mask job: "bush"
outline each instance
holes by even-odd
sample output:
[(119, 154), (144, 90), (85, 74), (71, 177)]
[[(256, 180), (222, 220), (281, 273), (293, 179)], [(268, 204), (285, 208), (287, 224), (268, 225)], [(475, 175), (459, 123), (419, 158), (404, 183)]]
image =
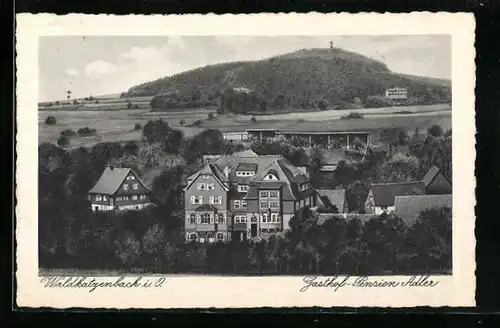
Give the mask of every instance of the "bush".
[(48, 116), (45, 121), (45, 124), (49, 125), (53, 125), (57, 123), (57, 121), (55, 117), (53, 116)]
[(69, 138), (66, 136), (62, 135), (58, 138), (57, 143), (60, 147), (61, 147), (65, 148), (69, 146)]
[(137, 131), (141, 130), (142, 128), (141, 124), (137, 123), (134, 125), (134, 130)]
[(356, 112), (352, 112), (347, 115), (342, 116), (341, 119), (345, 120), (348, 119), (362, 119), (363, 117), (363, 115), (359, 113)]
[(191, 124), (194, 126), (199, 126), (203, 123), (202, 122), (201, 120), (197, 120)]
[(180, 123), (181, 126), (184, 126), (186, 123), (184, 119), (181, 119), (179, 123)]
[(317, 105), (319, 107), (317, 108), (321, 110), (325, 110), (327, 109), (327, 105), (325, 101), (324, 100), (320, 100)]
[(252, 117), (250, 120), (251, 123), (256, 123), (257, 121), (255, 117)]
[(59, 134), (62, 136), (67, 137), (69, 137), (67, 138), (76, 136), (76, 132), (74, 130), (70, 129), (67, 129), (63, 131)]
[(88, 127), (84, 127), (77, 130), (77, 134), (81, 136), (85, 136), (92, 135), (96, 133), (96, 129), (92, 129)]
[(208, 116), (208, 120), (213, 120), (214, 118), (214, 117), (213, 113), (209, 113)]
[(128, 109), (132, 108), (132, 103), (130, 101), (127, 103), (127, 107)]

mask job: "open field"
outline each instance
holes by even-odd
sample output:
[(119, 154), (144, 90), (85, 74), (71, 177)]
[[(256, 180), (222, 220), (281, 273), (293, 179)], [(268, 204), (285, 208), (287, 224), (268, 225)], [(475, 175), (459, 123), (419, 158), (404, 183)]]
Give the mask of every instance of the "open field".
[[(99, 142), (114, 141), (124, 142), (131, 140), (140, 140), (141, 131), (133, 131), (134, 125), (138, 123), (144, 126), (148, 121), (162, 118), (175, 128), (182, 130), (185, 136), (190, 137), (208, 128), (218, 129), (222, 132), (239, 132), (249, 128), (279, 128), (302, 121), (311, 122), (311, 126), (321, 121), (332, 126), (332, 129), (341, 130), (365, 130), (374, 132), (390, 126), (403, 128), (410, 132), (417, 127), (422, 131), (434, 124), (439, 124), (444, 130), (451, 129), (451, 110), (442, 106), (410, 107), (397, 107), (374, 109), (366, 114), (366, 110), (357, 110), (365, 114), (363, 119), (340, 120), (340, 117), (356, 111), (328, 111), (305, 113), (293, 113), (270, 116), (258, 116), (255, 123), (250, 122), (251, 116), (232, 114), (218, 115), (213, 120), (207, 121), (208, 113), (215, 113), (215, 108), (206, 108), (165, 112), (152, 112), (145, 109), (135, 109), (100, 111), (93, 110), (81, 111), (39, 111), (39, 143), (46, 142), (55, 143), (61, 132), (66, 129), (76, 130), (85, 127), (96, 128), (97, 136), (72, 138), (70, 143), (71, 147), (90, 146)], [(51, 126), (44, 123), (49, 114), (57, 118), (57, 124)], [(186, 126), (198, 120), (204, 121), (200, 126)], [(181, 119), (186, 123), (183, 127), (180, 123)], [(394, 114), (399, 111), (404, 113)], [(409, 110), (413, 114), (408, 114)]]

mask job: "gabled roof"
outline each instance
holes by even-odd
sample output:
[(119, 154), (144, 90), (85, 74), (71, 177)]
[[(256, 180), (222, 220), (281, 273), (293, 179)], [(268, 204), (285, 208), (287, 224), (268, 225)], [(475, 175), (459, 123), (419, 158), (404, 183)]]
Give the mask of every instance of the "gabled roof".
[(452, 194), (446, 195), (431, 195), (409, 196), (399, 196), (395, 197), (395, 215), (399, 217), (408, 225), (412, 225), (416, 221), (419, 216), (421, 211), (431, 208), (443, 207), (447, 207), (452, 208)]
[(233, 156), (242, 157), (258, 157), (258, 156), (253, 150), (249, 149), (245, 150), (239, 152), (236, 152), (232, 154)]
[(342, 213), (346, 202), (346, 193), (345, 189), (323, 189), (321, 190), (316, 190), (317, 193), (323, 202), (324, 202), (323, 198), (326, 198), (330, 204), (331, 204), (337, 207), (339, 213)]
[(192, 175), (188, 177), (188, 183), (184, 190), (187, 190), (200, 175), (205, 175), (203, 174), (212, 175), (219, 184), (227, 191), (229, 191), (229, 187), (222, 181), (221, 180), (222, 173), (212, 164), (206, 164), (201, 170)]
[(88, 193), (95, 193), (107, 195), (113, 195), (118, 190), (122, 183), (131, 171), (134, 175), (143, 186), (145, 189), (149, 190), (147, 187), (133, 171), (129, 168), (125, 168), (107, 167), (104, 171), (99, 179), (93, 188)]
[(440, 169), (436, 166), (432, 166), (429, 170), (425, 175), (422, 180), (426, 188), (430, 185), (435, 178), (440, 172)]
[(402, 183), (379, 183), (371, 185), (371, 190), (373, 195), (375, 206), (394, 206), (394, 201), (396, 196), (400, 196), (421, 195), (425, 194), (425, 186), (423, 182), (406, 182)]

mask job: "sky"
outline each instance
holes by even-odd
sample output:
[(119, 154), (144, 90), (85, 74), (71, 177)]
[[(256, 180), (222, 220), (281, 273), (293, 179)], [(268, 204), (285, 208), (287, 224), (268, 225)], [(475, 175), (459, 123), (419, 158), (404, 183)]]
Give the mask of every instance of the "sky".
[(416, 75), (451, 79), (451, 37), (446, 35), (417, 35), (413, 36), (167, 36), (44, 36), (39, 38), (39, 101), (49, 101), (65, 99), (66, 91), (70, 89), (74, 98), (124, 92), (131, 86), (206, 65), (235, 61), (258, 60), (303, 49), (329, 47), (329, 41), (333, 42), (335, 47), (354, 52), (385, 62), (390, 70), (395, 72)]

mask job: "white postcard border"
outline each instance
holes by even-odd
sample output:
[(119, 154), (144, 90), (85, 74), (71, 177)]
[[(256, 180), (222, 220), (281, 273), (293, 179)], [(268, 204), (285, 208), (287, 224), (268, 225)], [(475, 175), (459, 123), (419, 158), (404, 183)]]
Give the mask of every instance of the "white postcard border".
[[(475, 126), (474, 103), (475, 67), (474, 32), (475, 24), (473, 15), (462, 13), (433, 13), (423, 12), (406, 14), (321, 14), (315, 13), (301, 14), (203, 15), (172, 15), (130, 16), (72, 14), (64, 16), (48, 14), (17, 14), (17, 31), (17, 118), (16, 209), (17, 273), (17, 305), (25, 307), (80, 308), (189, 308), (295, 307), (372, 306), (395, 307), (428, 306), (475, 306), (475, 175)], [(37, 192), (38, 66), (38, 37), (45, 35), (390, 35), (397, 34), (452, 34), (453, 168), (453, 276), (431, 276), (440, 283), (435, 287), (429, 288), (402, 287), (398, 288), (342, 288), (335, 292), (327, 288), (317, 288), (302, 292), (298, 291), (304, 284), (299, 276), (258, 277), (173, 276), (168, 278), (161, 288), (146, 289), (118, 288), (97, 289), (93, 292), (76, 288), (44, 288), (38, 276)], [(404, 281), (409, 277), (394, 276), (377, 278)], [(117, 278), (99, 278), (103, 281)]]

